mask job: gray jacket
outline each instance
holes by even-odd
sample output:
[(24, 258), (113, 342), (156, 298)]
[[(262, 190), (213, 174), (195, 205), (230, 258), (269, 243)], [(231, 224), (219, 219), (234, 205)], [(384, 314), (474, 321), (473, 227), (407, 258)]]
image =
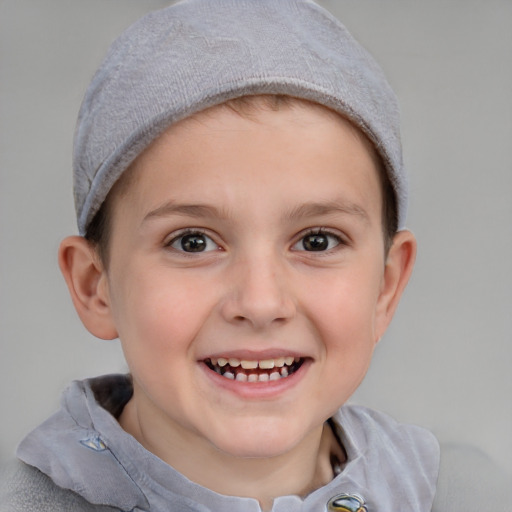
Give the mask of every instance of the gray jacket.
[[(124, 376), (111, 376), (72, 384), (63, 397), (61, 410), (30, 434), (19, 447), (18, 455), (23, 461), (15, 461), (6, 468), (0, 482), (0, 512), (106, 512), (110, 511), (195, 512), (261, 512), (258, 503), (253, 499), (222, 496), (192, 482), (143, 448), (136, 440), (121, 429), (115, 418), (131, 395), (130, 381)], [(333, 419), (348, 458), (342, 472), (333, 481), (304, 498), (286, 496), (275, 499), (273, 512), (325, 512), (329, 500), (342, 493), (362, 495), (369, 512), (430, 512), (436, 489), (436, 480), (438, 469), (438, 443), (432, 435), (419, 427), (400, 424), (383, 414), (360, 407), (343, 406)], [(488, 510), (510, 512), (503, 491), (506, 487), (500, 473), (481, 453), (451, 448), (444, 459), (434, 511), (465, 512)], [(482, 490), (480, 474), (475, 468), (486, 472), (492, 486)]]

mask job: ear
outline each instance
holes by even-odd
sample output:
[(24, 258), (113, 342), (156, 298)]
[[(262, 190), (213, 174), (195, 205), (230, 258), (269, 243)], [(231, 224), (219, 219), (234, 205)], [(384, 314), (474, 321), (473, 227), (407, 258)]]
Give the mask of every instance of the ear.
[(72, 236), (63, 240), (60, 246), (58, 256), (60, 268), (68, 287), (75, 308), (84, 326), (96, 337), (109, 340), (118, 337), (111, 311), (108, 290), (107, 274), (94, 247), (84, 237)]
[(416, 255), (417, 244), (414, 236), (410, 231), (404, 230), (398, 232), (394, 237), (393, 242), (386, 259), (382, 284), (377, 306), (376, 325), (376, 341), (378, 341), (383, 335), (391, 321), (412, 272)]

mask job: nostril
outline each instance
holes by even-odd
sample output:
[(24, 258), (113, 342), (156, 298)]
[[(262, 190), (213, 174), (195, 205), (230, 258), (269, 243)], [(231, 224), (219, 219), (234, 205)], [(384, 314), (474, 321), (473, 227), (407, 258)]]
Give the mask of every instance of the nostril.
[[(237, 323), (247, 322), (254, 323), (256, 323), (251, 321), (250, 317), (245, 316), (241, 315), (237, 315), (233, 317), (233, 321)], [(284, 317), (278, 317), (271, 319), (269, 323), (285, 323), (287, 320), (287, 318), (283, 316)]]

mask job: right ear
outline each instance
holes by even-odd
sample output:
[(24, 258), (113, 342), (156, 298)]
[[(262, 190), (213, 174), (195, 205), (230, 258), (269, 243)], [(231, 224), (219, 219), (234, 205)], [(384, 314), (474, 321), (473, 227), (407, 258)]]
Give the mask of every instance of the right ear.
[(91, 334), (101, 339), (110, 340), (118, 337), (110, 305), (107, 274), (94, 246), (84, 238), (79, 236), (72, 236), (64, 239), (60, 245), (58, 255), (59, 265), (68, 287), (75, 308), (83, 324)]

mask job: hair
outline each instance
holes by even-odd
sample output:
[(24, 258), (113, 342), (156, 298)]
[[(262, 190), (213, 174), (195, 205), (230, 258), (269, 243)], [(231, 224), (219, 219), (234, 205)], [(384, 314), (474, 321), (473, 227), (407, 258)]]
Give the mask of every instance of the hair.
[[(133, 168), (133, 163), (114, 185), (87, 228), (85, 238), (94, 245), (102, 263), (107, 269), (109, 258), (109, 242), (111, 237), (112, 223), (112, 214), (114, 198), (126, 191), (132, 180), (133, 173), (128, 172)], [(307, 100), (285, 95), (264, 95), (245, 96), (232, 99), (191, 116), (192, 117), (205, 113), (212, 112), (218, 108), (228, 108), (238, 115), (248, 119), (255, 118), (259, 112), (267, 110), (278, 111), (283, 108), (290, 108), (299, 104), (307, 104), (324, 109), (336, 116), (341, 115), (322, 105)], [(373, 144), (364, 133), (351, 123), (354, 129), (354, 133), (363, 140), (370, 151), (377, 165), (381, 188), (382, 202), (382, 224), (385, 254), (389, 251), (398, 228), (398, 218), (397, 197), (382, 159), (375, 149)]]

